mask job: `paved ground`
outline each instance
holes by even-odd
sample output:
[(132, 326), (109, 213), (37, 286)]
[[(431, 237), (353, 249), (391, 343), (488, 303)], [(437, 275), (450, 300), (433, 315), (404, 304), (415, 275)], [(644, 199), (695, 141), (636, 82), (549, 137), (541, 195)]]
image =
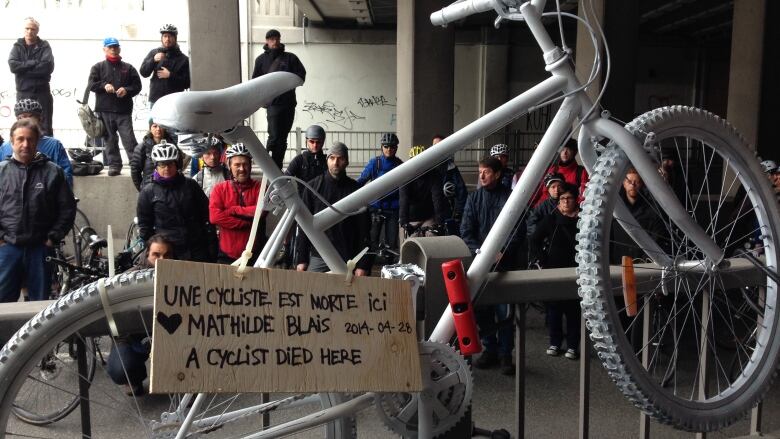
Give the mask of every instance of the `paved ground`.
[[(562, 357), (549, 357), (544, 354), (546, 335), (542, 317), (537, 311), (530, 311), (528, 321), (528, 353), (526, 382), (527, 386), (525, 438), (575, 438), (578, 433), (578, 362), (567, 360)], [(617, 391), (599, 365), (593, 362), (591, 372), (591, 389), (590, 438), (629, 438), (638, 436), (640, 414)], [(514, 412), (514, 379), (500, 374), (495, 370), (474, 370), (474, 420), (479, 427), (489, 429), (504, 428), (512, 432), (512, 437), (518, 437)], [(132, 429), (132, 419), (110, 407), (97, 406), (93, 415), (96, 423), (104, 424), (104, 429), (95, 432), (94, 437), (110, 437), (114, 439), (139, 437), (139, 432)], [(34, 437), (80, 437), (78, 411), (49, 428), (21, 427), (20, 433)], [(386, 438), (395, 437), (382, 425), (374, 409), (367, 409), (358, 416), (358, 432), (360, 438)], [(764, 409), (764, 431), (780, 431), (780, 391), (775, 388), (769, 392)], [(653, 423), (651, 427), (651, 438), (693, 438), (693, 434), (679, 431)], [(747, 421), (743, 421), (723, 431), (709, 434), (709, 438), (744, 437), (749, 433)], [(161, 396), (147, 396), (140, 404), (149, 411), (166, 403)], [(303, 438), (322, 438), (322, 431), (314, 431), (295, 436)], [(214, 432), (213, 437), (224, 437), (224, 432)]]

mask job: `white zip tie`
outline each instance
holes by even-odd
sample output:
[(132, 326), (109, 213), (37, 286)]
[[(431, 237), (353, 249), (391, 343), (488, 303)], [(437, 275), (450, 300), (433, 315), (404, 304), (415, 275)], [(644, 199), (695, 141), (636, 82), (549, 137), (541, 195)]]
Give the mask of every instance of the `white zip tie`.
[(111, 334), (114, 338), (118, 338), (118, 332), (115, 320), (110, 306), (105, 284), (106, 278), (102, 278), (97, 281), (97, 286), (103, 308)]
[(347, 285), (351, 285), (353, 277), (353, 272), (357, 263), (368, 251), (370, 247), (366, 247), (352, 259), (348, 260), (346, 264), (347, 265), (345, 282)]
[(258, 226), (265, 204), (265, 193), (268, 179), (267, 181), (265, 174), (262, 179), (258, 200), (253, 220), (249, 238), (247, 242), (246, 247), (239, 258), (230, 265), (238, 267), (235, 274), (236, 277), (242, 278), (248, 263), (252, 256), (252, 249), (254, 244)]

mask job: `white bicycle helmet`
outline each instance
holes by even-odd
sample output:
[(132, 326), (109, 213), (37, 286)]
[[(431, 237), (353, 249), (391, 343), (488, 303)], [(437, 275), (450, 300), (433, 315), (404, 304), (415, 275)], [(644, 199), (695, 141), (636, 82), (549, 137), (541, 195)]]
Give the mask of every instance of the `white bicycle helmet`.
[(151, 157), (155, 164), (160, 162), (169, 161), (173, 161), (178, 160), (179, 156), (178, 148), (173, 144), (169, 144), (164, 139), (161, 143), (157, 144), (152, 148)]
[(226, 158), (229, 159), (236, 156), (244, 156), (252, 158), (251, 154), (244, 144), (239, 142), (231, 145), (227, 148), (225, 155)]
[(509, 155), (509, 147), (505, 144), (496, 144), (491, 147), (490, 152), (490, 156), (505, 155)]
[(172, 24), (164, 24), (160, 29), (160, 34), (166, 33), (170, 33), (177, 37), (178, 34), (178, 30), (176, 26)]
[(764, 172), (765, 173), (770, 174), (778, 171), (778, 167), (777, 163), (771, 160), (765, 160), (761, 162), (761, 166)]

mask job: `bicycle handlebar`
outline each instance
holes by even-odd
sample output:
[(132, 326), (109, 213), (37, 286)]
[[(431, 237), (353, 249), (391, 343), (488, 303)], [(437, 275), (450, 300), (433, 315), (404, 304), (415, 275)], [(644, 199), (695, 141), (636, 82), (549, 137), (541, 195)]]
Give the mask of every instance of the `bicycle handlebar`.
[(430, 18), (431, 22), (434, 26), (443, 26), (455, 21), (465, 18), (471, 15), (487, 11), (493, 9), (493, 0), (464, 0), (464, 1), (452, 4), (441, 9), (431, 14)]

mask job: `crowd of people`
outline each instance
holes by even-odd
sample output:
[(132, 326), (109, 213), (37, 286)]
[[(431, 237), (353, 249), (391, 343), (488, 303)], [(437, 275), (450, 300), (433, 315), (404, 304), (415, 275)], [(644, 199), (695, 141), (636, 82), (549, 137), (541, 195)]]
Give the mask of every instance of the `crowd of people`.
[[(89, 89), (97, 95), (95, 107), (106, 129), (105, 158), (109, 176), (119, 175), (123, 166), (118, 147), (120, 139), (130, 160), (132, 182), (138, 191), (137, 210), (139, 234), (147, 243), (147, 254), (138, 268), (153, 267), (155, 260), (165, 258), (230, 264), (241, 256), (247, 245), (260, 194), (260, 182), (252, 178), (252, 155), (242, 143), (228, 144), (217, 136), (209, 137), (200, 158), (186, 156), (171, 133), (153, 121), (139, 145), (132, 131), (132, 98), (142, 90), (141, 77), (150, 77), (150, 103), (170, 93), (189, 89), (189, 60), (177, 46), (178, 28), (168, 23), (160, 29), (161, 45), (147, 54), (139, 72), (122, 58), (119, 41), (111, 36), (103, 40), (104, 59), (93, 66), (89, 75)], [(18, 301), (22, 286), (26, 287), (30, 301), (49, 298), (51, 273), (43, 259), (71, 228), (75, 215), (71, 165), (62, 143), (52, 137), (49, 80), (54, 65), (50, 46), (38, 37), (39, 23), (30, 17), (25, 22), (25, 35), (15, 43), (8, 62), (16, 76), (18, 102), (9, 142), (2, 144), (0, 170), (0, 283), (0, 302)], [(357, 261), (355, 276), (370, 275), (376, 257), (385, 248), (397, 253), (402, 241), (413, 236), (459, 235), (475, 255), (509, 198), (522, 172), (509, 168), (510, 150), (506, 144), (495, 144), (480, 162), (477, 189), (470, 193), (452, 157), (407, 184), (373, 201), (364, 212), (355, 214), (324, 232), (345, 262), (367, 247), (372, 250)], [(529, 213), (519, 221), (495, 262), (494, 270), (575, 267), (577, 220), (589, 173), (576, 161), (577, 143), (571, 139), (564, 144), (529, 203)], [(306, 129), (306, 150), (293, 159), (283, 173), (307, 184), (298, 186), (303, 202), (314, 214), (383, 176), (404, 162), (397, 154), (400, 141), (394, 132), (382, 133), (376, 155), (368, 160), (356, 180), (345, 173), (350, 160), (349, 146), (337, 141), (325, 148), (327, 134), (325, 128), (315, 124)], [(478, 368), (499, 367), (504, 374), (515, 374), (511, 354), (514, 344), (512, 306), (496, 305), (475, 310), (484, 352), (473, 364)], [(577, 300), (546, 303), (549, 344), (546, 354), (576, 360), (580, 354), (581, 317)], [(267, 146), (273, 160), (281, 168), (296, 103), (294, 90), (277, 97), (267, 110), (269, 135)], [(256, 60), (252, 78), (276, 71), (290, 71), (305, 79), (306, 69), (294, 54), (285, 51), (279, 31), (268, 31), (264, 51)], [(320, 272), (329, 271), (324, 259), (304, 234), (297, 231), (286, 237), (281, 262), (292, 270)], [(651, 231), (661, 226), (642, 195), (643, 183), (636, 170), (628, 169), (620, 197), (643, 228)], [(129, 338), (115, 350), (131, 364), (143, 364), (149, 353), (139, 340)], [(139, 366), (129, 378), (117, 371), (115, 379), (136, 394), (147, 372)], [(615, 255), (630, 255), (630, 236), (614, 236)], [(780, 186), (780, 168), (772, 161), (761, 163), (775, 186)], [(266, 240), (264, 218), (251, 248), (255, 259)], [(407, 159), (414, 160), (426, 147), (414, 145)], [(184, 175), (190, 162), (195, 163), (191, 178)], [(435, 135), (430, 145), (438, 144), (445, 136)]]

